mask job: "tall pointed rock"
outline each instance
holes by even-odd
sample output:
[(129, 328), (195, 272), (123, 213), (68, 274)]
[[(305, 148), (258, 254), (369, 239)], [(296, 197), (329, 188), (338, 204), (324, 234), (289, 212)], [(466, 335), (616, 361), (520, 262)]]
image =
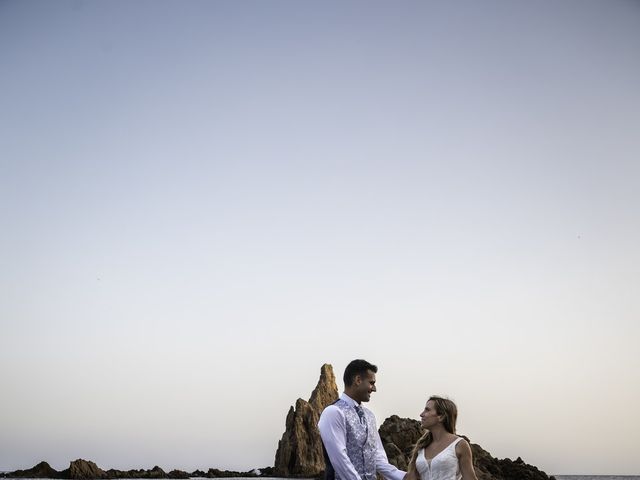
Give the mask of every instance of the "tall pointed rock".
[(338, 398), (338, 391), (335, 377), (332, 366), (329, 364), (324, 364), (321, 368), (320, 378), (316, 387), (313, 391), (309, 400), (310, 404), (319, 415), (325, 407), (335, 402)]
[(290, 407), (286, 420), (286, 429), (279, 443), (275, 458), (274, 472), (276, 476), (289, 476), (316, 477), (324, 471), (325, 467), (320, 436), (317, 426), (320, 414), (325, 407), (338, 399), (338, 390), (332, 366), (325, 363), (321, 368), (320, 378), (308, 402), (300, 398), (296, 402), (295, 408)]

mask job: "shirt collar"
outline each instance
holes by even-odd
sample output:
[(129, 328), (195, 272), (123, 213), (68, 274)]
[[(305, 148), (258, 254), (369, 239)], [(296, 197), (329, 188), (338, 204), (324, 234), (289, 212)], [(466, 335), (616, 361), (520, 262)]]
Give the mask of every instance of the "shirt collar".
[(362, 405), (350, 397), (345, 393), (342, 393), (341, 397), (340, 398), (344, 401), (351, 406), (355, 407), (359, 405)]

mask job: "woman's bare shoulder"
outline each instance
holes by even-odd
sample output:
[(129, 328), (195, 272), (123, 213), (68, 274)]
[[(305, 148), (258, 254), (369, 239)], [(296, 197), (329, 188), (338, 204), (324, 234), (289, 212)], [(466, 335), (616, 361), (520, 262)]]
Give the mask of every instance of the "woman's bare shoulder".
[(460, 439), (457, 443), (455, 447), (456, 453), (459, 457), (461, 455), (470, 454), (471, 452), (471, 448), (469, 443), (464, 437), (460, 436), (458, 438)]

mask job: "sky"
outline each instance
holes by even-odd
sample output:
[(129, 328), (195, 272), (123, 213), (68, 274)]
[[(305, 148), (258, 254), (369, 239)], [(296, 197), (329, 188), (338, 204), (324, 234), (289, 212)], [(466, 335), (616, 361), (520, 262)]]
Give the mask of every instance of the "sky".
[(258, 1), (4, 1), (0, 8), (0, 470), (28, 468), (43, 460), (62, 470), (75, 458), (91, 459), (103, 468), (249, 469), (272, 465), (289, 406), (299, 397), (308, 399), (324, 363), (332, 364), (339, 379), (349, 360), (362, 357), (378, 365), (378, 389), (369, 405), (380, 422), (392, 414), (417, 419), (429, 394), (442, 394), (455, 400), (459, 409), (458, 431), (497, 457), (521, 458), (550, 474), (639, 474), (640, 334), (640, 4), (636, 1), (334, 2)]

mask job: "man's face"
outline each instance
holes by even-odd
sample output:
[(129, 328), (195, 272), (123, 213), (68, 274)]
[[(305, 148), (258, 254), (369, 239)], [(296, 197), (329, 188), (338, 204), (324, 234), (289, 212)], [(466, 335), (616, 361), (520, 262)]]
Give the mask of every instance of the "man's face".
[(357, 396), (356, 400), (363, 402), (368, 402), (370, 399), (371, 393), (376, 391), (376, 377), (374, 372), (370, 370), (367, 370), (366, 374), (356, 376), (355, 381)]

